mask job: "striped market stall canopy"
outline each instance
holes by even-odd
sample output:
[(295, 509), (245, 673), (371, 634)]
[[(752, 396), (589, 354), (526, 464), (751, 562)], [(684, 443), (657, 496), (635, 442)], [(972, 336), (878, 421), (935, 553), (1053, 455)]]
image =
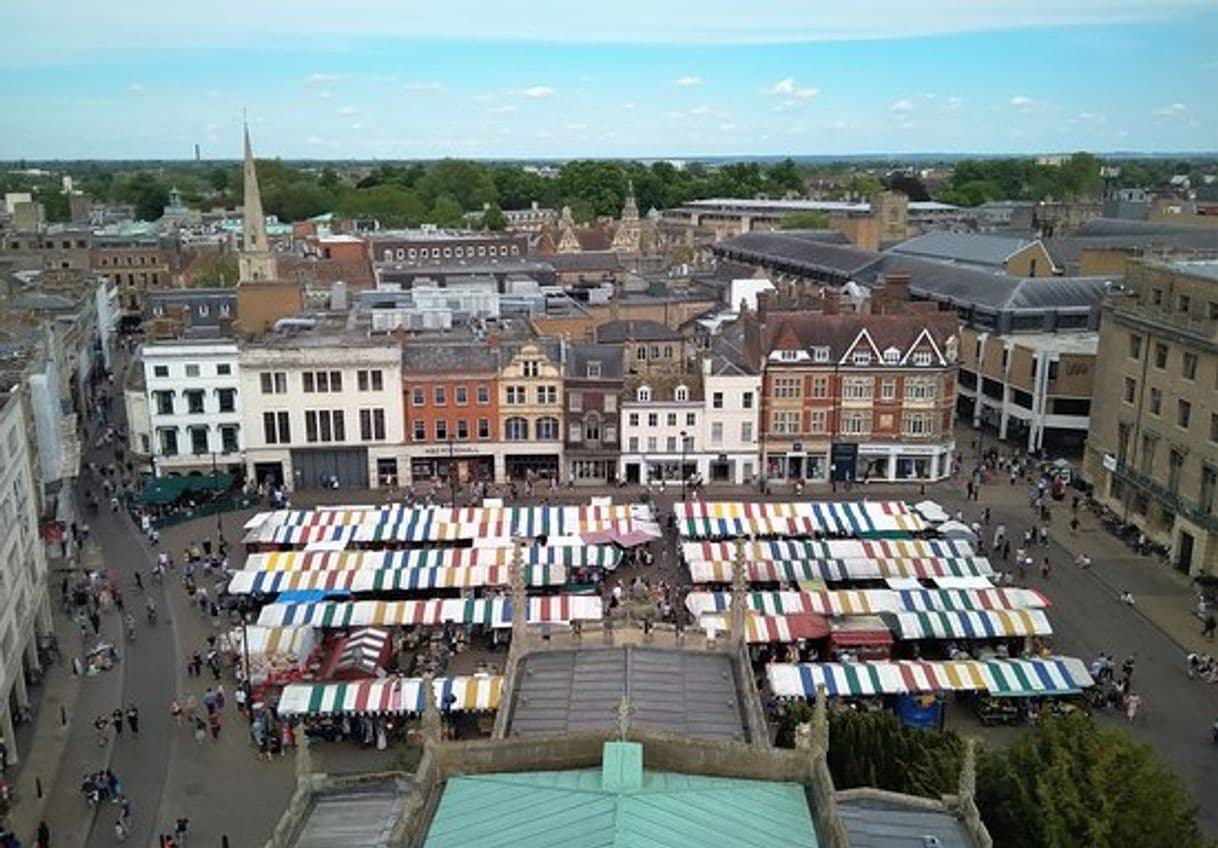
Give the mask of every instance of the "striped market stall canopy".
[(271, 627), (250, 625), (243, 628), (233, 628), (229, 633), (230, 643), (239, 654), (244, 652), (243, 638), (247, 633), (249, 638), (248, 651), (253, 656), (288, 656), (296, 658), (303, 658), (312, 650), (314, 643), (313, 629), (306, 627)]
[(685, 538), (706, 539), (752, 536), (793, 536), (818, 534), (854, 537), (904, 536), (925, 530), (927, 526), (923, 519), (905, 503), (896, 501), (794, 502), (788, 503), (728, 502), (692, 501), (673, 505), (680, 535)]
[[(362, 626), (435, 626), (447, 623), (482, 625), (497, 628), (511, 627), (511, 604), (508, 598), (467, 600), (459, 599), (439, 599), (404, 601), (327, 601), (304, 603), (274, 603), (261, 608), (258, 623), (265, 626), (307, 626), (321, 628), (340, 628)], [(602, 602), (599, 596), (577, 595), (556, 595), (529, 598), (528, 622), (533, 623), (567, 623), (573, 620), (600, 620), (602, 616)]]
[[(1047, 600), (1038, 591), (1025, 589), (953, 590), (924, 589), (910, 590), (875, 589), (871, 590), (841, 590), (750, 592), (745, 595), (750, 608), (767, 615), (777, 615), (797, 613), (815, 613), (823, 615), (857, 615), (894, 612), (1013, 609), (1039, 609), (1048, 605)], [(694, 616), (726, 612), (730, 606), (730, 592), (690, 592), (686, 598), (686, 606)]]
[(391, 635), (386, 629), (369, 627), (355, 631), (347, 639), (332, 671), (356, 671), (374, 675), (379, 667), (380, 659), (386, 652)]
[[(853, 559), (770, 560), (760, 559), (746, 561), (747, 579), (751, 582), (796, 582), (808, 580), (835, 582), (854, 580), (879, 580), (893, 578), (916, 578), (931, 579), (944, 576), (984, 578), (993, 571), (986, 558), (939, 559), (935, 558), (911, 559)], [(692, 583), (728, 583), (732, 581), (733, 562), (724, 560), (710, 561), (699, 560), (688, 563)]]
[(945, 639), (977, 639), (1049, 635), (1053, 632), (1044, 610), (1032, 609), (1010, 609), (1006, 610), (932, 612), (900, 612), (887, 615), (887, 621), (899, 640)]
[[(417, 568), (386, 570), (239, 571), (229, 580), (228, 591), (233, 594), (275, 594), (286, 591), (345, 591), (361, 593), (401, 591), (429, 591), (437, 589), (505, 586), (510, 583), (510, 567), (505, 565), (445, 568)], [(523, 570), (526, 584), (530, 586), (547, 586), (564, 585), (568, 572), (562, 565), (526, 565)]]
[(884, 661), (842, 664), (835, 663), (786, 664), (778, 663), (767, 666), (767, 678), (774, 694), (780, 697), (814, 698), (817, 688), (823, 684), (828, 697), (859, 697), (955, 691), (985, 691), (998, 696), (1051, 695), (1073, 694), (1095, 684), (1081, 659), (1067, 657), (1037, 659), (996, 659), (984, 661)]
[(681, 544), (682, 557), (686, 563), (705, 561), (731, 561), (735, 559), (738, 544), (742, 544), (747, 559), (780, 561), (803, 560), (871, 559), (879, 560), (896, 559), (944, 559), (973, 558), (976, 554), (971, 544), (958, 540), (814, 540), (785, 539), (735, 542), (687, 541)]
[[(775, 643), (790, 644), (802, 639), (816, 640), (827, 636), (830, 630), (828, 621), (822, 616), (806, 614), (771, 616), (749, 613), (745, 619), (746, 641), (751, 644)], [(698, 620), (700, 628), (707, 631), (726, 632), (731, 628), (726, 615), (707, 615)]]
[[(511, 546), (488, 547), (415, 549), (403, 551), (291, 551), (250, 554), (245, 561), (244, 570), (252, 572), (305, 571), (377, 570), (474, 567), (479, 566), (507, 566), (512, 561), (514, 550)], [(611, 545), (543, 546), (534, 545), (523, 548), (521, 552), (523, 562), (527, 564), (556, 565), (569, 569), (592, 568), (615, 569), (622, 558), (622, 552)]]
[[(278, 706), (279, 714), (285, 716), (388, 713), (395, 714), (417, 714), (423, 711), (425, 702), (422, 678), (391, 677), (350, 682), (292, 683), (284, 688)], [(499, 709), (504, 679), (500, 676), (459, 676), (433, 679), (433, 685), (437, 706), (452, 711), (486, 711)]]
[(637, 531), (658, 539), (660, 531), (650, 506), (627, 504), (603, 506), (545, 506), (480, 508), (410, 507), (392, 505), (377, 509), (349, 509), (289, 511), (274, 512), (259, 520), (257, 516), (247, 524), (246, 544), (284, 544), (303, 545), (316, 542), (451, 542), (492, 538), (509, 540), (515, 537), (535, 538), (542, 535), (578, 537), (585, 533), (609, 531), (625, 534)]

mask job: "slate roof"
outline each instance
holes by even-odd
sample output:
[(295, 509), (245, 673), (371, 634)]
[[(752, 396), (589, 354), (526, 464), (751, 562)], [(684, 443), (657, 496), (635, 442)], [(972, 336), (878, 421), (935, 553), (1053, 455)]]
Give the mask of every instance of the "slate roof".
[(391, 782), (383, 782), (352, 791), (324, 793), (316, 796), (305, 816), (301, 830), (292, 844), (294, 848), (333, 848), (337, 846), (360, 846), (364, 848), (389, 848), (392, 828), (405, 810), (407, 797)]
[(636, 711), (631, 721), (633, 726), (690, 736), (746, 741), (746, 730), (730, 658), (723, 654), (666, 650), (629, 646), (620, 648), (555, 651), (531, 654), (523, 660), (515, 682), (507, 734), (556, 733), (614, 727), (614, 709), (624, 696), (629, 698)]
[(403, 374), (408, 377), (413, 373), (446, 374), (458, 374), (476, 372), (496, 372), (500, 364), (500, 352), (483, 341), (460, 344), (439, 344), (423, 342), (413, 342), (408, 340), (403, 347), (402, 356)]
[(548, 255), (545, 260), (556, 272), (565, 273), (584, 271), (615, 271), (621, 269), (621, 261), (616, 253), (605, 250), (603, 251), (588, 251), (577, 253)]
[(1024, 238), (1002, 235), (940, 231), (932, 231), (907, 240), (890, 248), (889, 253), (917, 256), (1000, 269), (1010, 256), (1034, 242)]
[(637, 743), (619, 742), (604, 745), (605, 768), (461, 776), (448, 779), (424, 843), (425, 848), (488, 846), (499, 848), (556, 848), (563, 845), (584, 848), (768, 848), (779, 845), (791, 848), (815, 848), (818, 844), (805, 789), (801, 784), (702, 776), (641, 769), (643, 752)]
[(864, 328), (881, 354), (892, 346), (906, 354), (926, 329), (942, 353), (948, 337), (958, 332), (958, 319), (954, 312), (927, 311), (922, 312), (873, 315), (849, 312), (836, 314), (808, 313), (776, 314), (767, 323), (763, 350), (773, 350), (784, 335), (793, 332), (798, 340), (801, 349), (817, 346), (829, 346), (831, 363), (839, 361), (846, 355)]
[(879, 260), (880, 254), (850, 246), (827, 243), (789, 232), (750, 232), (719, 242), (713, 249), (716, 254), (735, 261), (754, 262), (758, 264), (787, 263), (808, 271), (814, 271), (847, 279), (852, 278)]
[[(896, 799), (860, 798), (839, 797), (837, 804), (839, 816), (848, 833), (851, 848), (926, 848), (930, 845), (940, 848), (972, 848), (973, 844), (962, 822), (948, 811), (928, 809), (916, 804), (901, 804)], [(938, 841), (930, 842), (926, 837), (933, 837)]]
[(602, 344), (622, 344), (629, 341), (640, 342), (663, 341), (680, 341), (684, 338), (680, 332), (658, 321), (643, 319), (627, 319), (607, 322), (598, 326), (596, 332), (597, 341)]
[(1086, 222), (1076, 229), (1072, 235), (1076, 237), (1110, 237), (1179, 234), (1185, 234), (1197, 232), (1195, 227), (1164, 222), (1110, 218), (1097, 218)]
[[(622, 348), (617, 344), (575, 343), (568, 347), (568, 377), (572, 380), (622, 380), (624, 373)], [(587, 366), (589, 362), (601, 362), (601, 377), (587, 377)]]
[[(1079, 235), (1045, 240), (1045, 245), (1056, 264), (1069, 272), (1077, 269), (1082, 253), (1085, 249), (1140, 251), (1155, 248), (1162, 248), (1189, 251), (1205, 251), (1218, 252), (1218, 231), (1201, 228), (1184, 228), (1144, 222), (1127, 222), (1157, 228), (1138, 231), (1136, 227), (1122, 234), (1094, 235)], [(1105, 227), (1104, 231), (1120, 229)]]

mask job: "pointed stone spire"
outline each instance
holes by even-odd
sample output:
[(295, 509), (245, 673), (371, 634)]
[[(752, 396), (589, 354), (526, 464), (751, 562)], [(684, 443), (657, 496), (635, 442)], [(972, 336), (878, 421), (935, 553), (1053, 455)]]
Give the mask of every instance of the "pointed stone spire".
[(244, 128), (244, 154), (243, 177), (244, 192), (243, 215), (243, 244), (239, 259), (239, 281), (267, 281), (277, 279), (277, 263), (269, 243), (251, 143), (247, 124)]
[(821, 684), (817, 686), (811, 725), (812, 734), (811, 749), (814, 757), (823, 758), (827, 757), (829, 746), (829, 726), (827, 710), (827, 699), (825, 686)]
[(744, 643), (746, 637), (747, 593), (748, 589), (747, 572), (747, 564), (745, 556), (745, 544), (743, 539), (737, 539), (735, 555), (732, 568), (732, 580), (730, 604), (730, 637), (734, 645)]
[(438, 745), (442, 738), (442, 719), (435, 695), (434, 678), (431, 672), (426, 672), (423, 677), (424, 699), (424, 707), (421, 719), (421, 729), (425, 744)]
[(614, 234), (611, 247), (614, 252), (630, 254), (639, 252), (641, 244), (641, 231), (638, 208), (634, 193), (632, 179), (628, 184), (628, 191), (621, 214), (621, 219)]
[(628, 190), (621, 217), (623, 221), (638, 221), (639, 217), (639, 212), (635, 196), (632, 179), (628, 181)]
[(513, 644), (519, 643), (522, 648), (527, 635), (528, 609), (528, 598), (526, 592), (523, 558), (523, 540), (517, 537), (514, 541), (512, 559), (509, 566), (509, 576), (511, 596), (512, 614), (511, 619)]
[(977, 739), (969, 737), (965, 741), (964, 755), (959, 776), (958, 795), (959, 803), (963, 805), (975, 802), (976, 786), (976, 755)]

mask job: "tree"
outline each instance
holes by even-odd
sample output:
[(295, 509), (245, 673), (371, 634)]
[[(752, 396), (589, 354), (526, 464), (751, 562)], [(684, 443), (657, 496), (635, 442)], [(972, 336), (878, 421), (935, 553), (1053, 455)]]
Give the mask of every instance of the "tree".
[(829, 225), (829, 216), (824, 212), (813, 210), (791, 213), (782, 216), (779, 223), (780, 230), (809, 230), (826, 229)]
[(481, 222), (483, 227), (489, 230), (496, 231), (503, 231), (507, 225), (507, 220), (502, 211), (497, 204), (491, 204), (485, 210), (482, 215)]
[(484, 203), (496, 202), (497, 198), (495, 182), (486, 165), (466, 160), (446, 159), (431, 165), (414, 185), (423, 200), (434, 208), (442, 197), (447, 197), (456, 203), (462, 212), (481, 209)]
[(456, 227), (462, 224), (464, 210), (458, 201), (450, 195), (445, 194), (437, 198), (429, 214), (430, 222), (440, 226)]
[(392, 184), (386, 184), (364, 189), (348, 189), (340, 191), (334, 206), (336, 212), (345, 217), (369, 217), (377, 219), (383, 226), (392, 227), (417, 226), (427, 218), (426, 208), (416, 193)]
[(197, 257), (189, 266), (191, 285), (195, 287), (231, 287), (237, 285), (239, 273), (239, 265), (237, 255), (231, 252), (223, 252), (215, 250), (208, 250)]

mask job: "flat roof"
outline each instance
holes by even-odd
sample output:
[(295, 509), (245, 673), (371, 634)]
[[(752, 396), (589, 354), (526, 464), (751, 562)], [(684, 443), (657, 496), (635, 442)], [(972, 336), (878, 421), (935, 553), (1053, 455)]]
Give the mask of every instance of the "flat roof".
[(838, 814), (848, 833), (851, 848), (898, 848), (903, 845), (918, 848), (932, 845), (938, 848), (970, 848), (974, 844), (962, 822), (946, 809), (937, 810), (891, 800), (867, 797), (854, 798), (838, 796)]
[[(869, 201), (830, 201), (803, 199), (780, 200), (736, 198), (709, 198), (700, 200), (695, 200), (682, 204), (682, 208), (709, 209), (754, 209), (778, 212), (814, 211), (867, 213), (872, 208)], [(959, 207), (935, 201), (910, 201), (907, 208), (912, 211), (951, 211)]]
[(1099, 333), (1094, 331), (1065, 331), (1057, 333), (1044, 332), (1026, 333), (1015, 333), (1009, 337), (1017, 344), (1045, 352), (1071, 354), (1094, 354), (1098, 351)]
[(356, 790), (331, 792), (315, 795), (303, 819), (300, 831), (292, 844), (294, 848), (334, 848), (338, 846), (359, 846), (363, 848), (391, 848), (390, 835), (395, 824), (405, 811), (406, 795), (392, 782), (380, 782)]
[(1167, 263), (1172, 269), (1185, 274), (1218, 281), (1218, 260), (1176, 260)]
[(614, 710), (625, 696), (636, 710), (631, 725), (690, 736), (747, 741), (740, 695), (736, 688), (731, 659), (725, 654), (627, 646), (532, 653), (524, 659), (517, 674), (508, 725), (508, 735), (564, 732), (614, 727)]

